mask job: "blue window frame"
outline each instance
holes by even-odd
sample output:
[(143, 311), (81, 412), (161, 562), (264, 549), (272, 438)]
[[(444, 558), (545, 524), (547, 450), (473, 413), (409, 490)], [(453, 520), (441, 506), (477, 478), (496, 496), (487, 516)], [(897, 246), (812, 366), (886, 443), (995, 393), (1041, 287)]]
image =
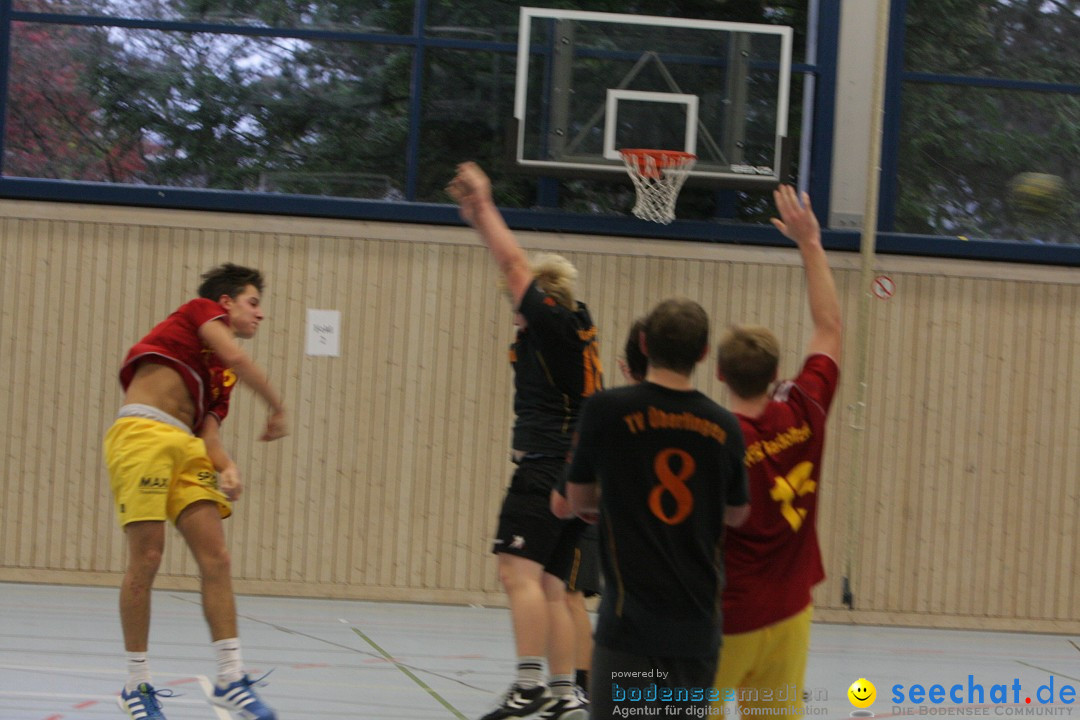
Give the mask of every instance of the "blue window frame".
[[(0, 78), (0, 140), (3, 144), (0, 197), (448, 224), (461, 222), (441, 190), (453, 167), (446, 165), (446, 148), (460, 147), (492, 172), (508, 222), (515, 228), (768, 245), (783, 242), (761, 216), (738, 220), (739, 207), (767, 205), (768, 198), (720, 190), (712, 199), (722, 217), (680, 219), (664, 227), (625, 216), (572, 212), (567, 197), (581, 188), (564, 180), (523, 176), (510, 172), (505, 133), (512, 102), (516, 36), (493, 18), (489, 28), (453, 24), (453, 4), (440, 0), (304, 7), (294, 15), (269, 18), (235, 10), (196, 17), (160, 10), (173, 5), (154, 3), (155, 12), (133, 12), (139, 5), (100, 0), (100, 14), (87, 13), (92, 1), (67, 6), (63, 0), (0, 0), (0, 55), (10, 60)], [(915, 229), (903, 211), (905, 108), (916, 107), (924, 89), (957, 88), (956, 94), (1030, 92), (1075, 99), (1080, 87), (1064, 81), (958, 75), (955, 67), (905, 69), (905, 25), (912, 0), (893, 0), (878, 249), (883, 252), (997, 259), (1080, 265), (1077, 248), (1063, 243), (1018, 243), (972, 234), (966, 243), (943, 237), (942, 224)], [(796, 31), (814, 39), (814, 60), (794, 64), (793, 119), (802, 111), (804, 84), (814, 112), (802, 126), (808, 136), (809, 189), (819, 216), (828, 218), (841, 0), (807, 0), (808, 27)], [(107, 51), (119, 62), (126, 47), (131, 66), (124, 74), (94, 66), (94, 103), (88, 102), (86, 85), (64, 73), (72, 52), (85, 61)], [(228, 138), (212, 167), (193, 160), (206, 134)], [(835, 249), (857, 250), (858, 232), (827, 229), (825, 243)], [(34, 122), (33, 101), (64, 110), (55, 125)], [(48, 98), (31, 92), (46, 85), (45, 72), (60, 73)], [(195, 127), (193, 103), (215, 120)], [(171, 184), (161, 167), (186, 180)], [(159, 62), (143, 62), (134, 48)], [(242, 0), (221, 7), (249, 8)], [(274, 68), (258, 61), (277, 56)], [(116, 16), (118, 6), (137, 17)], [(169, 77), (180, 67), (192, 72)], [(350, 93), (334, 91), (348, 82)]]

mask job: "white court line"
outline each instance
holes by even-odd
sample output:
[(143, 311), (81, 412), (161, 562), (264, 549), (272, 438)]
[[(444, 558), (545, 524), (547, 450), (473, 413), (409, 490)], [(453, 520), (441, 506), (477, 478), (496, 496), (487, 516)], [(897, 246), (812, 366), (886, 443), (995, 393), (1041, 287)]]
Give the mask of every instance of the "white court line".
[(66, 693), (44, 692), (20, 691), (0, 691), (0, 698), (32, 698), (51, 699), (82, 700), (109, 701), (115, 700), (116, 695), (93, 695), (82, 693)]
[[(0, 698), (21, 699), (57, 700), (68, 701), (91, 701), (110, 703), (115, 703), (117, 695), (98, 695), (71, 693), (37, 692), (24, 691), (0, 691)], [(183, 699), (181, 695), (169, 699), (170, 704), (176, 704), (196, 706), (202, 706), (206, 704), (202, 699)], [(227, 715), (225, 720), (229, 720)]]
[[(58, 667), (36, 666), (21, 664), (0, 664), (0, 669), (56, 673), (77, 673), (126, 675), (128, 671), (114, 668), (106, 669), (99, 666), (91, 667)], [(155, 670), (153, 676), (195, 678), (199, 676), (189, 673), (179, 673), (159, 672)]]
[[(199, 706), (209, 705), (216, 715), (217, 720), (231, 720), (231, 714), (211, 702), (213, 687), (206, 675), (195, 675), (183, 673), (161, 673), (155, 672), (155, 676), (189, 678), (196, 680), (206, 697), (206, 701), (195, 699), (184, 699), (181, 693), (169, 699), (170, 703)], [(0, 690), (0, 698), (11, 698), (53, 700), (62, 700), (115, 702), (118, 695), (93, 695), (82, 693), (28, 692)], [(37, 666), (0, 664), (0, 669), (56, 673), (83, 673), (116, 674), (125, 675), (126, 671), (82, 668), (62, 668)]]

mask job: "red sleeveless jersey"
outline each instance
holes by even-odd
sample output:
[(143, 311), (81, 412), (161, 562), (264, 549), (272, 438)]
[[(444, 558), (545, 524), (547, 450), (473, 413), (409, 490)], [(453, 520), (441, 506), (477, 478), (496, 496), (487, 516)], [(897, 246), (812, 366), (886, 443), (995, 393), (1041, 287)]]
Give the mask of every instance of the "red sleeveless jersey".
[(745, 462), (749, 479), (751, 515), (744, 525), (726, 530), (725, 553), (727, 581), (723, 596), (724, 634), (746, 633), (790, 617), (811, 603), (811, 588), (825, 577), (816, 532), (816, 515), (827, 413), (837, 387), (838, 365), (828, 355), (816, 354), (807, 358), (798, 377), (778, 386), (764, 412), (758, 418), (738, 417), (746, 445)]
[(193, 431), (198, 431), (208, 414), (214, 414), (219, 421), (223, 421), (228, 412), (231, 391), (237, 378), (202, 341), (198, 334), (198, 328), (210, 320), (219, 320), (229, 325), (228, 312), (217, 302), (203, 298), (196, 298), (183, 305), (161, 322), (129, 350), (120, 372), (120, 382), (125, 391), (130, 384), (138, 365), (145, 360), (172, 367), (181, 375), (196, 406)]

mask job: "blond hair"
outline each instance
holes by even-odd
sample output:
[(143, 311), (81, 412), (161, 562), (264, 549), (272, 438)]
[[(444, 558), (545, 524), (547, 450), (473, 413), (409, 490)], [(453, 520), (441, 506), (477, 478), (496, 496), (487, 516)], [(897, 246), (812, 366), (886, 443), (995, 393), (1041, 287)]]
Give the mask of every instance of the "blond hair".
[(575, 283), (578, 276), (578, 272), (571, 262), (561, 255), (549, 253), (542, 253), (532, 257), (530, 261), (530, 268), (536, 280), (537, 286), (556, 301), (560, 305), (572, 311), (577, 311), (577, 302), (575, 296)]
[(779, 343), (774, 334), (764, 326), (734, 326), (727, 330), (719, 342), (717, 350), (719, 371), (724, 376), (724, 381), (735, 395), (744, 399), (756, 398), (766, 393), (770, 384), (776, 379), (779, 361)]

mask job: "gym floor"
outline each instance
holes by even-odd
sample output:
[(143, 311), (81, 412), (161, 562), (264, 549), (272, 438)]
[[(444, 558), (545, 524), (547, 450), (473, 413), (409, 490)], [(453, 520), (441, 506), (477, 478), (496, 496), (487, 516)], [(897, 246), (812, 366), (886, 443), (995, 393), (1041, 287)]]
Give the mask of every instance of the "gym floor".
[[(354, 718), (361, 720), (474, 720), (491, 707), (512, 678), (513, 653), (509, 615), (505, 609), (451, 606), (239, 596), (240, 633), (246, 666), (253, 675), (272, 671), (260, 693), (284, 720)], [(1065, 636), (815, 624), (807, 676), (807, 718), (848, 719), (854, 710), (846, 691), (854, 681), (865, 677), (877, 687), (877, 699), (869, 709), (878, 717), (937, 715), (1002, 717), (1032, 715), (1072, 716), (1069, 690), (1080, 685), (1080, 648)], [(0, 583), (0, 720), (67, 720), (122, 717), (115, 700), (126, 673), (118, 621), (117, 589)], [(150, 659), (156, 687), (177, 693), (163, 702), (169, 720), (227, 720), (227, 715), (210, 705), (205, 694), (215, 670), (197, 593), (160, 590), (154, 592)], [(944, 687), (945, 701), (911, 697), (914, 685)]]

